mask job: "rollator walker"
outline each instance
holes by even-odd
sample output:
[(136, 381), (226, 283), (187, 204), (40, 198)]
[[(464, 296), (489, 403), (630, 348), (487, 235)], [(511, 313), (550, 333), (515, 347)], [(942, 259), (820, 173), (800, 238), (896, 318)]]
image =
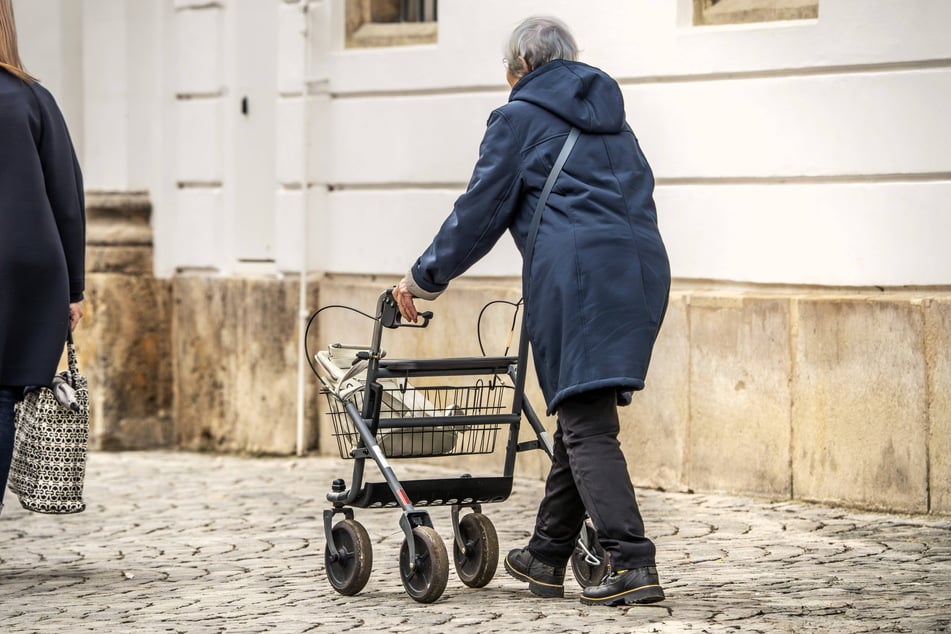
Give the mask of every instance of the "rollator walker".
[[(483, 505), (504, 502), (512, 492), (516, 457), (522, 451), (541, 450), (552, 458), (552, 439), (524, 394), (528, 342), (523, 328), (517, 356), (498, 356), (388, 360), (381, 346), (384, 329), (428, 327), (433, 312), (420, 312), (421, 324), (403, 323), (390, 289), (383, 292), (378, 299), (370, 345), (333, 344), (314, 355), (311, 365), (322, 385), (340, 458), (354, 460), (350, 482), (335, 478), (326, 497), (332, 506), (323, 513), (326, 575), (332, 587), (342, 595), (357, 595), (368, 583), (373, 563), (372, 546), (368, 531), (355, 518), (354, 509), (400, 509), (399, 525), (405, 536), (399, 552), (399, 571), (404, 590), (421, 604), (436, 601), (446, 589), (449, 571), (447, 547), (435, 530), (426, 506), (450, 506), (453, 530), (452, 551), (456, 571), (463, 584), (473, 588), (484, 587), (494, 577), (500, 556), (496, 529), (483, 511)], [(453, 478), (401, 480), (390, 461), (493, 453), (500, 434), (506, 439), (501, 475), (475, 476), (465, 473)], [(572, 574), (583, 587), (599, 583), (610, 566), (590, 522), (586, 521), (571, 559)], [(374, 462), (384, 481), (365, 483), (367, 460)], [(535, 434), (533, 439), (518, 442), (523, 416)], [(324, 308), (312, 315), (309, 325)]]

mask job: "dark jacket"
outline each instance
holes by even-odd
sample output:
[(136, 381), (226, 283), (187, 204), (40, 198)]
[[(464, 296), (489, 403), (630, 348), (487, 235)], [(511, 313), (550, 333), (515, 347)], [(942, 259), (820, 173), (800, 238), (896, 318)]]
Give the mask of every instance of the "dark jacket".
[(657, 225), (652, 172), (630, 127), (626, 123), (622, 96), (617, 83), (602, 71), (581, 63), (556, 60), (537, 68), (515, 84), (508, 103), (491, 113), (476, 167), (468, 187), (430, 245), (410, 270), (416, 287), (430, 294), (439, 292), (486, 254), (508, 228), (522, 253), (535, 206), (553, 164), (572, 125), (583, 131), (550, 195), (537, 236), (527, 287), (526, 321), (537, 373), (550, 413), (568, 396), (600, 388), (616, 387), (621, 404), (629, 403), (631, 391), (643, 389), (654, 342), (666, 309), (670, 281), (669, 262)]
[(69, 302), (83, 299), (85, 231), (84, 199), (81, 174), (63, 116), (49, 92), (37, 83), (27, 84), (0, 67), (0, 386), (49, 385), (63, 352), (68, 326)]

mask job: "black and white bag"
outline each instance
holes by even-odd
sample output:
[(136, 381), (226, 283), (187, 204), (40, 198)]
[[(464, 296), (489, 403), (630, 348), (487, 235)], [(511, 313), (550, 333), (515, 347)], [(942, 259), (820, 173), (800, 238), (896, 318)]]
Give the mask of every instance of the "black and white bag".
[(87, 378), (79, 373), (77, 356), (70, 332), (67, 342), (68, 369), (58, 374), (50, 387), (44, 387), (28, 392), (15, 408), (16, 431), (13, 458), (9, 480), (9, 489), (18, 496), (23, 507), (31, 511), (50, 514), (65, 514), (82, 512), (86, 506), (83, 500), (83, 488), (87, 455), (89, 424), (89, 401)]

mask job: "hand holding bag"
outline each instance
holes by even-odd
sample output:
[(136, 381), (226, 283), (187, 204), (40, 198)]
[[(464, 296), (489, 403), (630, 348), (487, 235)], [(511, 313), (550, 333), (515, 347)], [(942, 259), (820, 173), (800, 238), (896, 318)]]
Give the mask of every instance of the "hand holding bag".
[(77, 355), (70, 332), (67, 339), (68, 369), (56, 375), (50, 387), (43, 387), (29, 392), (15, 408), (16, 435), (8, 489), (17, 494), (23, 507), (31, 511), (50, 514), (65, 514), (82, 512), (86, 506), (83, 500), (83, 488), (87, 457), (89, 422), (89, 401), (87, 378), (79, 373)]

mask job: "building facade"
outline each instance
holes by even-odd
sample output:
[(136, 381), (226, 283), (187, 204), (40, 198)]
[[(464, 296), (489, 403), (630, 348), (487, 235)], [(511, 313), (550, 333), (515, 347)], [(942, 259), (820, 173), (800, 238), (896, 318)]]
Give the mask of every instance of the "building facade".
[[(501, 59), (507, 34), (522, 17), (539, 13), (556, 14), (573, 27), (585, 61), (609, 71), (622, 85), (628, 118), (655, 170), (659, 218), (676, 281), (646, 389), (623, 414), (625, 447), (636, 484), (674, 489), (716, 490), (914, 512), (951, 513), (951, 255), (951, 123), (944, 112), (951, 97), (951, 4), (941, 0), (601, 0), (375, 1), (371, 0), (15, 0), (23, 58), (60, 100), (81, 155), (90, 202), (89, 322), (83, 335), (94, 386), (99, 386), (94, 432), (101, 447), (168, 446), (269, 453), (334, 449), (312, 378), (300, 355), (301, 327), (311, 309), (336, 302), (372, 310), (376, 296), (409, 269), (467, 183), (489, 112), (508, 98)], [(429, 332), (394, 334), (391, 355), (477, 355), (476, 316), (486, 300), (519, 297), (520, 261), (506, 238), (432, 307), (437, 315)], [(318, 323), (309, 345), (367, 339), (368, 324), (334, 313)], [(544, 462), (530, 457), (519, 467), (525, 475), (542, 475)], [(486, 327), (504, 344), (504, 320)]]

